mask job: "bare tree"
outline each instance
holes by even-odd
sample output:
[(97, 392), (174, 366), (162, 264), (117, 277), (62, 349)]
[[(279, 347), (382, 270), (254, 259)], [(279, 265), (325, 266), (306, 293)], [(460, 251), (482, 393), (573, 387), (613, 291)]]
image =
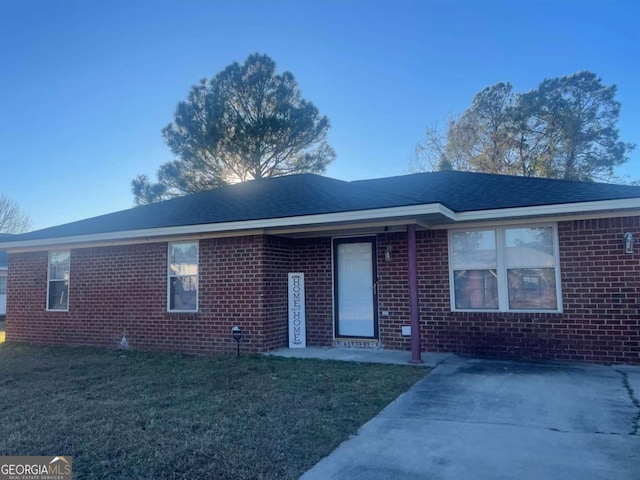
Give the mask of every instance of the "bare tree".
[(0, 233), (6, 233), (15, 234), (24, 233), (30, 230), (32, 226), (32, 219), (22, 211), (18, 204), (4, 195), (0, 195)]
[(436, 123), (432, 126), (425, 129), (425, 139), (416, 146), (409, 163), (409, 171), (412, 173), (428, 171), (456, 170), (465, 171), (473, 170), (468, 161), (467, 153), (465, 149), (467, 143), (462, 141), (463, 133), (461, 129), (456, 128), (457, 124), (461, 121), (461, 117), (451, 115), (447, 123), (447, 130), (445, 131)]
[(446, 132), (442, 132), (437, 123), (431, 127), (427, 127), (425, 133), (425, 139), (416, 146), (413, 154), (410, 159), (409, 168), (410, 173), (429, 171), (437, 171), (441, 169), (441, 163), (446, 157), (446, 147), (447, 145)]

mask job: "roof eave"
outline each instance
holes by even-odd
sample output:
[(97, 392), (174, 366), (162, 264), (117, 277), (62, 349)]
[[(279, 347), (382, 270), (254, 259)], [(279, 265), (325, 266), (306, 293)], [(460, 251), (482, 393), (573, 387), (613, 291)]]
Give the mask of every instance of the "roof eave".
[(321, 225), (333, 225), (354, 222), (378, 221), (385, 219), (412, 218), (421, 217), (427, 215), (440, 215), (453, 221), (455, 213), (443, 205), (437, 204), (418, 205), (331, 213), (267, 219), (168, 227), (112, 232), (93, 234), (0, 243), (0, 248), (9, 251), (50, 247), (62, 247), (67, 245), (112, 242), (119, 242), (130, 240), (152, 239), (161, 237), (184, 236), (201, 234), (226, 233), (267, 230), (278, 228), (307, 227)]
[(455, 222), (462, 222), (497, 220), (509, 218), (546, 217), (562, 216), (576, 214), (585, 214), (603, 212), (626, 211), (631, 211), (640, 209), (640, 198), (622, 199), (585, 202), (568, 203), (497, 209), (460, 212), (455, 214)]
[(428, 216), (439, 218), (439, 224), (451, 224), (542, 217), (546, 218), (580, 214), (585, 215), (607, 212), (624, 212), (637, 213), (640, 209), (640, 198), (623, 199), (521, 207), (460, 212), (455, 212), (439, 203), (342, 212), (266, 219), (145, 229), (51, 238), (0, 243), (0, 248), (9, 251), (32, 250), (48, 248), (60, 248), (70, 245), (107, 243), (111, 242), (124, 243), (128, 241), (151, 241), (160, 238), (205, 234), (230, 234), (254, 231), (267, 231), (281, 229), (294, 230), (298, 227), (323, 226), (333, 226), (343, 224), (406, 219), (408, 224)]

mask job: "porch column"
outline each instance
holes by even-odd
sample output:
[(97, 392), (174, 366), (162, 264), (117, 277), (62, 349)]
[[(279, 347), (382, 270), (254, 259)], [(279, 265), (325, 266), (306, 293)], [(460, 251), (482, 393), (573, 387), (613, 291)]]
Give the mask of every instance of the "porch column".
[(410, 363), (415, 364), (423, 363), (421, 356), (420, 325), (419, 318), (418, 286), (417, 271), (416, 238), (415, 224), (409, 224), (407, 228), (408, 262), (409, 290), (410, 312), (411, 338), (411, 359)]

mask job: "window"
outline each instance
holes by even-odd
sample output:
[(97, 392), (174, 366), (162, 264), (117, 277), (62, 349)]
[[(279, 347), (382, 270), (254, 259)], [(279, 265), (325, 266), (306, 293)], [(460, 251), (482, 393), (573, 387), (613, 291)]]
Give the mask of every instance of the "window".
[(451, 231), (450, 236), (450, 264), (452, 288), (452, 309), (457, 310), (539, 311), (560, 311), (560, 300), (557, 237), (555, 225), (542, 225), (540, 226), (519, 226), (461, 231)]
[(7, 293), (7, 276), (1, 273), (0, 274), (0, 295), (6, 295)]
[(47, 310), (56, 310), (67, 311), (69, 304), (70, 257), (70, 251), (60, 251), (58, 252), (50, 252), (48, 259), (48, 273)]
[(182, 243), (170, 243), (168, 255), (168, 279), (169, 311), (180, 311), (195, 312), (198, 308), (198, 242), (184, 242)]
[(452, 245), (452, 259), (456, 309), (498, 309), (497, 261), (496, 236), (494, 230), (479, 230), (477, 231), (455, 232), (451, 235)]

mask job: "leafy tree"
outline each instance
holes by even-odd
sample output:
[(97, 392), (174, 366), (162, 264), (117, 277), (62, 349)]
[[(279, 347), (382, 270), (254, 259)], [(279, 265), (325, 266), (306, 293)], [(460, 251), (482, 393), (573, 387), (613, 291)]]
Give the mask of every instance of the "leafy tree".
[[(471, 107), (456, 120), (450, 122), (445, 138), (428, 129), (426, 138), (416, 149), (419, 160), (413, 160), (413, 165), (422, 163), (436, 169), (450, 167), (459, 170), (583, 180), (612, 180), (615, 167), (626, 162), (634, 145), (620, 141), (616, 126), (621, 104), (615, 100), (616, 87), (603, 85), (602, 80), (591, 72), (583, 71), (572, 75), (543, 81), (537, 89), (521, 94), (514, 94), (510, 83), (501, 83), (485, 88), (474, 97)], [(432, 160), (437, 156), (438, 162)]]
[(542, 172), (549, 176), (568, 179), (585, 180), (606, 180), (612, 178), (614, 168), (626, 162), (634, 145), (619, 140), (619, 132), (616, 127), (621, 106), (615, 99), (617, 89), (615, 85), (605, 86), (600, 78), (588, 71), (582, 71), (572, 75), (551, 79), (545, 79), (536, 90), (521, 95), (519, 102), (527, 118), (527, 125), (532, 132), (537, 132), (541, 148)]
[(186, 100), (178, 104), (173, 122), (163, 129), (162, 134), (176, 159), (161, 165), (158, 174), (158, 182), (153, 184), (142, 174), (132, 181), (132, 189), (138, 204), (149, 203), (174, 196), (212, 189), (228, 183), (305, 172), (321, 173), (336, 156), (326, 139), (330, 121), (311, 103), (303, 99), (292, 73), (276, 74), (276, 63), (267, 55), (253, 54), (241, 65), (233, 63), (209, 81), (203, 80), (192, 88)]
[(30, 230), (32, 226), (32, 221), (29, 216), (26, 215), (14, 201), (3, 195), (0, 195), (0, 233), (4, 233), (15, 234), (24, 233)]

